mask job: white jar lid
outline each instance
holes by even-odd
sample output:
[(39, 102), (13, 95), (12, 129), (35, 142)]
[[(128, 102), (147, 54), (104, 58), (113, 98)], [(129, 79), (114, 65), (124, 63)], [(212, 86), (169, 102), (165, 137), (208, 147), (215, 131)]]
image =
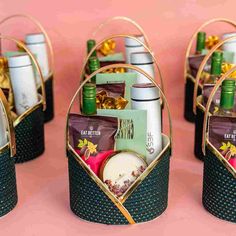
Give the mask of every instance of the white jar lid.
[(149, 64), (153, 63), (153, 59), (151, 54), (148, 52), (133, 52), (135, 53), (131, 53), (131, 64), (135, 65), (144, 64)]
[(139, 101), (146, 100), (151, 100), (158, 99), (160, 98), (159, 91), (159, 90), (154, 84), (150, 83), (143, 83), (141, 84), (134, 84), (131, 88), (131, 99), (134, 100), (141, 100)]
[(31, 44), (44, 43), (45, 41), (45, 39), (44, 34), (40, 33), (35, 33), (33, 34), (27, 34), (25, 38), (26, 45), (27, 44)]
[[(229, 38), (235, 36), (236, 36), (236, 32), (229, 32), (231, 33), (226, 33), (222, 35), (222, 39), (225, 40), (223, 39)], [(236, 39), (232, 39), (234, 40), (231, 40), (225, 43), (229, 43), (236, 42)]]
[(8, 67), (10, 68), (14, 68), (27, 66), (31, 65), (31, 61), (29, 55), (27, 54), (22, 54), (20, 55), (12, 56), (8, 58)]
[[(128, 47), (137, 47), (137, 46), (141, 47), (142, 45), (135, 40), (131, 38), (125, 38), (125, 46)], [(137, 38), (139, 40), (144, 43), (145, 42), (144, 37), (143, 35), (132, 35), (132, 36)]]

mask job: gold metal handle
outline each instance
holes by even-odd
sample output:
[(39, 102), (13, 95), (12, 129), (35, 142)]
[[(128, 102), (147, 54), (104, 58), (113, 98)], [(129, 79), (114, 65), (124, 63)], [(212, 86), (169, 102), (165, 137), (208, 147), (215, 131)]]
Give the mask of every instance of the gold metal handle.
[(150, 45), (149, 40), (146, 34), (141, 26), (136, 22), (130, 18), (123, 16), (117, 16), (109, 18), (99, 25), (93, 33), (93, 37), (95, 37), (99, 31), (100, 31), (106, 26), (111, 23), (115, 21), (123, 21), (127, 22), (131, 24), (143, 35), (145, 42), (145, 43), (150, 49)]
[(24, 49), (31, 59), (36, 69), (38, 74), (39, 74), (41, 82), (42, 98), (43, 106), (43, 110), (47, 109), (46, 108), (46, 99), (45, 86), (43, 76), (41, 70), (37, 61), (33, 55), (30, 51), (25, 45), (25, 44), (14, 38), (13, 37), (0, 35), (0, 39), (3, 39), (8, 40), (14, 42)]
[(157, 68), (160, 79), (161, 89), (164, 94), (164, 85), (162, 76), (161, 72), (160, 67), (156, 59), (153, 54), (153, 53), (147, 45), (146, 45), (141, 41), (135, 37), (127, 34), (119, 34), (117, 35), (113, 35), (105, 38), (96, 44), (91, 50), (87, 56), (84, 62), (83, 63), (80, 75), (80, 78), (82, 78), (87, 64), (89, 59), (93, 53), (98, 48), (105, 42), (108, 40), (116, 38), (130, 38), (134, 40), (140, 44), (150, 53)]
[(0, 102), (2, 105), (3, 110), (6, 116), (7, 121), (8, 135), (10, 146), (10, 152), (12, 157), (14, 157), (16, 153), (16, 148), (15, 133), (12, 120), (11, 118), (11, 114), (9, 106), (5, 96), (1, 88), (0, 89)]
[(68, 124), (69, 114), (76, 97), (80, 94), (79, 93), (85, 84), (86, 83), (93, 77), (97, 74), (100, 73), (105, 70), (119, 68), (121, 67), (134, 70), (142, 74), (148, 78), (159, 90), (162, 96), (162, 97), (167, 109), (169, 122), (169, 133), (170, 143), (170, 147), (172, 147), (172, 123), (170, 111), (168, 102), (164, 93), (161, 89), (160, 87), (154, 79), (148, 74), (144, 71), (138, 67), (128, 64), (123, 64), (119, 63), (121, 64), (114, 64), (102, 67), (91, 74), (82, 82), (77, 90), (74, 95), (69, 105), (68, 111), (67, 112), (66, 131), (66, 146), (68, 143)]
[(229, 77), (235, 70), (236, 72), (236, 66), (235, 66), (228, 71), (218, 80), (213, 89), (208, 99), (204, 116), (203, 128), (202, 143), (202, 150), (205, 156), (205, 148), (207, 140), (207, 122), (208, 120), (210, 107), (214, 96), (217, 91), (221, 85), (223, 81)]
[(236, 40), (236, 36), (232, 36), (234, 37), (230, 37), (223, 40), (218, 43), (213, 47), (212, 48), (204, 58), (200, 65), (199, 69), (198, 70), (194, 86), (193, 103), (193, 111), (196, 115), (196, 106), (197, 92), (198, 86), (200, 79), (202, 73), (207, 62), (210, 58), (212, 56), (213, 52), (220, 48), (223, 44), (232, 40)]
[(194, 41), (197, 36), (198, 32), (200, 31), (207, 26), (211, 24), (221, 22), (226, 23), (235, 27), (236, 29), (236, 22), (225, 18), (214, 18), (202, 24), (195, 32), (192, 36), (186, 50), (185, 56), (184, 73), (184, 77), (186, 82), (186, 78), (189, 67), (188, 62), (188, 58), (190, 54), (191, 49)]
[(49, 56), (51, 72), (53, 71), (54, 65), (54, 54), (52, 44), (50, 39), (45, 29), (39, 21), (33, 17), (29, 15), (25, 14), (15, 14), (13, 15), (7, 16), (7, 17), (0, 21), (0, 25), (1, 25), (6, 22), (10, 20), (11, 19), (20, 18), (24, 18), (30, 21), (37, 27), (39, 31), (41, 31), (45, 38), (47, 46), (48, 46), (49, 52)]

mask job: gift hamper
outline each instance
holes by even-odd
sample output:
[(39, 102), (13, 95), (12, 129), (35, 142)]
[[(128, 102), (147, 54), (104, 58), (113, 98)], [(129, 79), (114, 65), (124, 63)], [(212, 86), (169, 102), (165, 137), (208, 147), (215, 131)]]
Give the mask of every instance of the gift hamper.
[[(208, 212), (221, 219), (236, 223), (236, 172), (235, 143), (235, 124), (236, 126), (235, 113), (233, 110), (235, 93), (235, 79), (230, 78), (230, 76), (236, 69), (236, 67), (234, 67), (222, 76), (216, 84), (209, 97), (206, 107), (204, 118), (202, 144), (202, 148), (204, 155), (204, 164), (203, 187), (202, 199), (203, 205)], [(214, 97), (221, 85), (221, 94), (220, 113), (210, 115), (210, 107)]]
[(0, 143), (1, 144), (0, 151), (0, 217), (8, 213), (16, 206), (18, 198), (17, 197), (16, 176), (14, 158), (16, 150), (15, 141), (15, 135), (13, 126), (12, 121), (10, 115), (10, 110), (3, 92), (0, 88), (0, 132), (6, 127), (5, 133), (6, 134), (4, 138), (1, 132)]
[[(199, 66), (207, 53), (213, 46), (219, 42), (219, 36), (211, 35), (207, 37), (205, 32), (201, 31), (211, 24), (223, 22), (221, 23), (226, 23), (234, 27), (236, 26), (236, 22), (228, 19), (222, 18), (215, 18), (217, 19), (212, 19), (206, 22), (198, 28), (191, 38), (186, 51), (185, 57), (184, 72), (185, 84), (184, 107), (184, 116), (186, 120), (193, 123), (195, 119), (195, 115), (193, 111), (193, 95), (197, 72), (198, 72)], [(201, 74), (201, 78), (197, 86), (197, 95), (200, 95), (202, 92), (202, 86), (204, 82), (205, 77), (209, 75), (209, 69), (210, 61), (208, 61), (203, 70)], [(196, 46), (195, 53), (191, 55), (192, 46), (196, 40)], [(233, 55), (229, 52), (224, 55), (230, 57)]]
[[(199, 67), (198, 73), (197, 73), (194, 87), (193, 100), (193, 110), (196, 115), (195, 124), (195, 132), (194, 149), (194, 153), (196, 157), (200, 160), (204, 160), (204, 155), (203, 155), (201, 146), (202, 142), (203, 123), (204, 117), (206, 104), (211, 91), (213, 89), (214, 85), (220, 77), (220, 76), (226, 72), (235, 65), (228, 61), (227, 62), (227, 57), (224, 57), (224, 51), (219, 49), (224, 45), (232, 42), (236, 40), (236, 36), (233, 36), (222, 40), (212, 47), (212, 48), (204, 58), (201, 63)], [(198, 96), (198, 92), (197, 91), (199, 86), (198, 85), (201, 79), (201, 75), (206, 65), (211, 57), (211, 69), (212, 73), (208, 75), (208, 79), (205, 78), (205, 81), (202, 85), (202, 94)], [(220, 89), (214, 97), (210, 112), (211, 113), (217, 112), (219, 107), (220, 97)]]
[[(8, 57), (10, 58), (1, 57), (1, 63), (5, 70), (3, 74), (6, 77), (1, 77), (1, 86), (4, 90), (8, 100), (11, 110), (11, 118), (12, 118), (15, 131), (17, 153), (14, 157), (16, 163), (22, 163), (34, 159), (39, 156), (44, 152), (44, 109), (46, 108), (45, 99), (45, 91), (42, 73), (36, 60), (32, 54), (24, 44), (12, 37), (0, 35), (0, 39), (8, 40), (13, 42), (24, 49), (25, 53)], [(41, 85), (42, 95), (38, 94), (36, 86), (32, 63), (36, 68), (42, 83)], [(5, 83), (9, 86), (3, 88)]]
[[(21, 18), (25, 19), (29, 21), (34, 25), (35, 25), (38, 31), (37, 33), (31, 33), (27, 34), (22, 42), (32, 53), (38, 61), (44, 79), (44, 83), (46, 96), (46, 102), (47, 106), (44, 112), (44, 118), (45, 122), (51, 121), (54, 116), (54, 98), (53, 91), (54, 73), (53, 69), (54, 63), (54, 55), (51, 41), (46, 31), (39, 21), (33, 17), (29, 15), (21, 14), (15, 14), (4, 18), (0, 21), (0, 25), (2, 26), (6, 25), (9, 21), (14, 20)], [(40, 77), (36, 70), (35, 70), (37, 86), (39, 93), (42, 93), (40, 84)], [(18, 52), (6, 52), (6, 56), (11, 55)], [(24, 51), (23, 47), (19, 47), (18, 51)]]
[[(97, 223), (117, 225), (141, 223), (152, 220), (161, 215), (167, 207), (168, 195), (169, 164), (171, 153), (171, 122), (169, 137), (161, 132), (161, 112), (160, 99), (151, 99), (159, 106), (153, 108), (153, 114), (143, 108), (138, 110), (139, 96), (144, 96), (147, 102), (151, 102), (149, 98), (160, 93), (168, 111), (168, 117), (170, 122), (169, 106), (163, 93), (157, 83), (145, 72), (139, 68), (128, 64), (113, 64), (101, 68), (91, 74), (83, 81), (73, 97), (68, 110), (66, 132), (66, 146), (69, 169), (70, 201), (71, 210), (82, 219)], [(105, 94), (105, 87), (101, 90), (99, 80), (107, 77), (103, 71), (120, 67), (141, 73), (150, 80), (150, 84), (131, 85), (131, 100), (121, 96), (117, 97), (111, 93)], [(83, 100), (75, 103), (81, 107), (78, 112), (72, 114), (71, 109), (77, 97)], [(160, 133), (158, 154), (156, 144), (157, 138), (154, 133)], [(156, 132), (148, 131), (148, 123), (152, 123), (152, 127), (156, 129)], [(128, 72), (127, 77), (132, 80), (136, 73)], [(110, 88), (116, 86), (118, 82), (112, 84), (106, 83)], [(124, 107), (131, 102), (132, 109)], [(154, 114), (158, 114), (157, 119), (152, 119)], [(136, 167), (132, 170), (134, 162)], [(96, 81), (91, 83), (94, 77)], [(145, 103), (147, 107), (151, 104)]]

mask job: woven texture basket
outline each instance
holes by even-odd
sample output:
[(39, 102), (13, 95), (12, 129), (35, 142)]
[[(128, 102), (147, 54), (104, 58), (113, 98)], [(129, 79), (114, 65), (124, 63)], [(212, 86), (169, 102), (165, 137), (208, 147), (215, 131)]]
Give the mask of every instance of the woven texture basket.
[[(44, 122), (47, 122), (51, 121), (54, 117), (54, 103), (53, 86), (53, 75), (51, 75), (45, 82), (46, 101), (46, 110), (44, 112)], [(39, 90), (39, 93), (41, 93), (41, 87)]]
[(35, 159), (43, 153), (45, 148), (44, 139), (44, 119), (43, 108), (42, 103), (37, 109), (33, 111), (27, 116), (15, 127), (16, 139), (16, 143), (17, 153), (15, 157), (15, 162), (18, 163), (22, 163), (31, 160)]
[[(71, 209), (76, 215), (85, 220), (98, 223), (122, 225), (123, 224), (130, 224), (118, 209), (90, 177), (76, 160), (73, 153), (69, 152), (68, 153), (69, 172), (70, 188), (70, 205)], [(167, 207), (168, 195), (169, 166), (170, 156), (170, 148), (163, 154), (162, 159), (159, 163), (129, 197), (125, 202), (124, 205), (128, 211), (129, 211), (136, 223), (145, 222), (154, 219), (163, 213)]]
[[(186, 78), (185, 88), (184, 105), (184, 117), (187, 121), (192, 122), (196, 121), (195, 120), (195, 114), (193, 112), (193, 97), (194, 87), (194, 83), (190, 78)], [(200, 90), (202, 89), (198, 88), (198, 95), (200, 95), (202, 91)]]
[(220, 161), (211, 150), (207, 148), (206, 152), (206, 156), (204, 158), (204, 167), (203, 188), (202, 201), (205, 209), (218, 218), (236, 223), (236, 180), (233, 176), (227, 169)]
[(15, 172), (15, 167), (14, 160), (10, 155), (10, 151), (8, 147), (4, 152), (0, 154), (0, 217), (8, 213), (16, 206), (18, 198), (17, 197), (16, 177)]
[(204, 160), (204, 155), (202, 151), (202, 139), (203, 129), (204, 113), (197, 105), (197, 110), (195, 122), (195, 131), (194, 148), (194, 153), (197, 158), (198, 159), (202, 161)]

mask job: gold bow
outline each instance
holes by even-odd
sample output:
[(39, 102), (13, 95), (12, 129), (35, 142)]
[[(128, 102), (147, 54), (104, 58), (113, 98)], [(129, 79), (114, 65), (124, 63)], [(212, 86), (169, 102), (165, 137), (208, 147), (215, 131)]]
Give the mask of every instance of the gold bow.
[(109, 68), (111, 69), (104, 70), (102, 73), (125, 73), (125, 68)]
[(107, 40), (104, 42), (103, 43), (99, 49), (98, 49), (101, 54), (105, 56), (112, 54), (114, 54), (116, 45), (116, 42), (114, 40), (110, 39), (108, 40)]
[(120, 110), (125, 108), (128, 103), (128, 101), (122, 97), (121, 96), (117, 98), (109, 97), (107, 92), (103, 90), (99, 92), (98, 92), (96, 96), (96, 100), (97, 108), (100, 109), (116, 109)]
[[(222, 76), (224, 74), (235, 66), (234, 64), (227, 63), (223, 62), (225, 63), (222, 63)], [(236, 79), (236, 71), (232, 72), (229, 76), (229, 78), (233, 78)]]
[(209, 49), (209, 50), (214, 46), (220, 41), (218, 36), (212, 35), (214, 36), (208, 36), (208, 38), (206, 40), (205, 44), (207, 49)]

